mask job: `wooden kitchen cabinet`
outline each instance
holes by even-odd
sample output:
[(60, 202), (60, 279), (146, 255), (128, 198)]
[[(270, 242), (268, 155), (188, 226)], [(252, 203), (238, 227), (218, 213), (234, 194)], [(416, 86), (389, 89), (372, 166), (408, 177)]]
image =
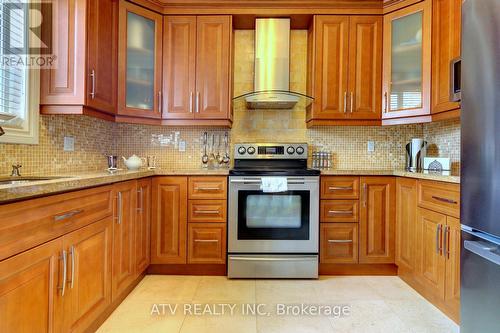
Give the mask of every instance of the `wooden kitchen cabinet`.
[(223, 15), (215, 16), (167, 16), (164, 20), (164, 49), (163, 56), (164, 98), (163, 118), (175, 120), (231, 120), (231, 107), (232, 25), (231, 16)]
[(53, 68), (41, 70), (40, 85), (40, 109), (42, 114), (84, 114), (95, 115), (94, 110), (112, 114), (116, 112), (117, 64), (118, 3), (114, 0), (60, 0), (52, 3), (52, 27), (42, 26), (42, 40), (52, 40), (53, 53), (57, 55)]
[(187, 235), (187, 189), (188, 181), (187, 177), (154, 177), (152, 184), (152, 209), (151, 240), (151, 264), (185, 264), (187, 259), (187, 247), (186, 243)]
[(442, 254), (443, 248), (443, 230), (446, 225), (446, 216), (426, 209), (418, 208), (417, 215), (417, 249), (418, 265), (416, 278), (426, 291), (441, 300), (444, 300), (445, 284), (445, 267), (446, 262), (445, 258)]
[(384, 107), (382, 115), (383, 124), (393, 124), (413, 122), (430, 122), (431, 70), (431, 32), (432, 0), (426, 0), (418, 3), (384, 15), (384, 22), (383, 89)]
[(359, 200), (321, 200), (320, 205), (320, 222), (358, 222), (359, 220)]
[(446, 261), (446, 272), (445, 295), (445, 303), (453, 317), (458, 319), (460, 316), (460, 259), (461, 241), (461, 227), (460, 220), (456, 218), (448, 216), (447, 221), (446, 229), (443, 237), (446, 237), (446, 243), (444, 249), (444, 254)]
[(207, 176), (193, 176), (189, 178), (189, 184), (188, 195), (190, 200), (195, 199), (207, 199), (211, 200), (214, 199), (227, 200), (227, 177)]
[(62, 328), (63, 313), (61, 289), (62, 285), (67, 282), (63, 280), (62, 243), (60, 239), (54, 240), (0, 262), (0, 332), (24, 332), (28, 333), (53, 332), (60, 332)]
[(358, 223), (320, 223), (320, 242), (321, 246), (320, 251), (320, 263), (330, 264), (347, 263), (352, 263), (354, 264), (358, 262)]
[(124, 116), (146, 118), (161, 118), (162, 94), (161, 84), (162, 44), (162, 15), (133, 4), (124, 0), (120, 0), (119, 5), (118, 68), (118, 114)]
[(321, 189), (320, 195), (321, 199), (359, 199), (359, 177), (343, 176), (325, 176), (321, 178)]
[(450, 77), (451, 67), (451, 61), (460, 57), (461, 51), (461, 8), (462, 0), (433, 0), (432, 15), (432, 93), (431, 100), (432, 104), (431, 111), (432, 115), (444, 112), (456, 110), (455, 114), (449, 113), (449, 117), (459, 117), (459, 112), (460, 104), (457, 102), (451, 102), (450, 97), (451, 81)]
[(150, 245), (151, 235), (150, 231), (151, 225), (151, 200), (152, 187), (150, 178), (145, 178), (137, 181), (137, 210), (135, 220), (135, 249), (136, 271), (136, 277), (146, 270), (150, 263)]
[(318, 119), (344, 119), (346, 115), (348, 87), (349, 27), (349, 16), (329, 16), (319, 15), (314, 16), (312, 26), (309, 32), (308, 42), (312, 44), (312, 49), (313, 55), (309, 70), (312, 77), (310, 78), (308, 95), (315, 97), (313, 104), (307, 109), (307, 120)]
[(309, 64), (310, 75), (308, 85), (308, 93), (316, 98), (307, 111), (307, 121), (312, 124), (330, 124), (323, 121), (348, 120), (355, 121), (380, 120), (381, 109), (380, 101), (382, 62), (382, 18), (378, 16), (337, 16), (317, 15), (314, 19), (309, 35), (310, 51), (313, 57)]
[(64, 296), (64, 332), (84, 332), (107, 308), (111, 304), (112, 294), (112, 236), (113, 220), (111, 216), (100, 221), (73, 232), (63, 237), (63, 247), (68, 253), (66, 292)]
[(407, 273), (413, 273), (416, 266), (417, 244), (416, 236), (417, 226), (417, 180), (408, 178), (397, 178), (396, 183), (396, 254), (395, 261), (399, 268), (404, 268)]
[(385, 263), (389, 264), (395, 262), (395, 211), (396, 183), (394, 177), (361, 177), (360, 181), (361, 185), (359, 236), (359, 263)]
[(135, 223), (137, 202), (137, 183), (135, 180), (114, 184), (113, 189), (115, 200), (115, 208), (113, 228), (113, 251), (112, 292), (113, 300), (117, 299), (120, 295), (128, 287), (132, 284), (136, 278), (136, 269), (135, 246), (136, 241), (135, 230)]
[(188, 228), (188, 258), (187, 262), (190, 264), (225, 264), (226, 260), (226, 223), (190, 223)]

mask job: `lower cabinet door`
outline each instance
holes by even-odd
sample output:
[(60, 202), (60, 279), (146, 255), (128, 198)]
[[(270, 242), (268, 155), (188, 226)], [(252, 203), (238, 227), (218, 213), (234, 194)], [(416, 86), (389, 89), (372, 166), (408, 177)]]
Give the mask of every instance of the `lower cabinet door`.
[(63, 243), (59, 239), (45, 244), (0, 262), (0, 332), (15, 332), (32, 333), (61, 332), (62, 316), (62, 303), (63, 297), (61, 288), (64, 284), (64, 267), (61, 248)]
[(416, 246), (416, 229), (417, 223), (416, 219), (417, 209), (417, 180), (405, 178), (398, 178), (396, 184), (396, 190), (397, 194), (396, 203), (396, 251), (396, 263), (398, 267), (403, 268), (409, 273), (413, 273), (415, 268)]
[(111, 303), (111, 297), (112, 243), (112, 216), (100, 221), (73, 232), (63, 237), (63, 248), (68, 251), (67, 287), (67, 294), (64, 298), (64, 332), (84, 332), (92, 322), (102, 314)]
[(190, 223), (188, 227), (188, 264), (224, 264), (226, 261), (226, 223)]
[(423, 208), (418, 208), (417, 213), (417, 249), (418, 269), (416, 277), (427, 293), (431, 294), (444, 301), (445, 285), (445, 258), (442, 254), (443, 248), (443, 231), (447, 221), (446, 216)]
[(135, 250), (136, 262), (136, 276), (138, 276), (146, 270), (150, 263), (150, 232), (151, 210), (151, 180), (147, 178), (138, 181), (137, 186), (137, 208), (135, 228), (135, 232), (136, 240), (135, 244), (136, 252)]
[(112, 297), (114, 301), (136, 278), (135, 243), (135, 217), (136, 213), (137, 185), (136, 181), (129, 181), (116, 184), (113, 188), (113, 192), (115, 197), (115, 211), (113, 225), (113, 242)]
[(358, 263), (358, 223), (322, 223), (320, 229), (320, 263)]
[(447, 216), (447, 224), (446, 231), (444, 235), (446, 239), (445, 246), (446, 270), (445, 300), (447, 305), (457, 318), (460, 311), (460, 260), (461, 238), (461, 227), (459, 219)]

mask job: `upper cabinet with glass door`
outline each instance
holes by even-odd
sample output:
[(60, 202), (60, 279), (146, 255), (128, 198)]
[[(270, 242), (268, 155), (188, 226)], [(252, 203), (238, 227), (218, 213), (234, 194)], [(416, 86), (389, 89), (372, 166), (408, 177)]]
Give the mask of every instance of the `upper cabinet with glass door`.
[[(422, 122), (431, 121), (430, 117), (431, 49), (431, 23), (432, 5), (431, 0), (426, 0), (420, 3), (407, 7), (384, 16), (384, 58), (383, 81), (383, 119), (385, 124), (408, 122)], [(404, 120), (398, 118), (410, 118)]]
[(162, 95), (161, 90), (161, 65), (162, 43), (162, 16), (158, 14), (122, 0), (119, 7), (119, 64), (118, 115), (137, 117), (160, 118), (161, 114)]

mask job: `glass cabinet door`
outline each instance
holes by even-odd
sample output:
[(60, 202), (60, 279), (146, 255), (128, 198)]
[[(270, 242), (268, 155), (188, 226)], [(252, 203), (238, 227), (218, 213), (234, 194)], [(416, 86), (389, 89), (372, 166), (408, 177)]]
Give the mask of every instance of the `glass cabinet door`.
[(403, 117), (429, 114), (430, 90), (430, 15), (427, 11), (429, 0), (423, 3), (409, 7), (388, 15), (385, 19), (385, 34), (386, 42), (385, 49), (386, 55), (384, 61), (384, 118)]
[(120, 4), (119, 61), (119, 107), (118, 112), (129, 116), (150, 117), (157, 118), (161, 116), (161, 42), (162, 16), (122, 0)]

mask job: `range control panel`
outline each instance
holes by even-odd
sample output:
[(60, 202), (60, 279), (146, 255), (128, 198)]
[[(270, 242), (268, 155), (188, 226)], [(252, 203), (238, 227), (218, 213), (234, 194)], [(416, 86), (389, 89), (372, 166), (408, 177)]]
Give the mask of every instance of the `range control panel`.
[(262, 143), (258, 144), (235, 144), (234, 159), (307, 159), (308, 155), (308, 147), (306, 143), (281, 143), (277, 144), (269, 143)]

